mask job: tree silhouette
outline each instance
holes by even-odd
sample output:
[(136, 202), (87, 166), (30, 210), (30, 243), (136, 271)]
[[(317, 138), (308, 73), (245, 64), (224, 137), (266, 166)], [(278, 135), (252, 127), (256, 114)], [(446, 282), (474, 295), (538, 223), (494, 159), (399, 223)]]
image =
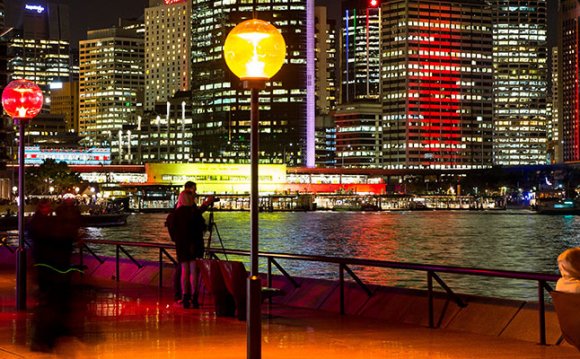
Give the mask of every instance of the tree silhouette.
[(79, 174), (71, 170), (65, 162), (57, 162), (53, 159), (46, 159), (40, 166), (27, 169), (25, 177), (26, 179), (26, 193), (32, 195), (42, 195), (50, 193), (50, 186), (54, 187), (54, 194), (60, 194), (68, 191), (72, 191), (75, 187), (80, 185), (83, 181)]

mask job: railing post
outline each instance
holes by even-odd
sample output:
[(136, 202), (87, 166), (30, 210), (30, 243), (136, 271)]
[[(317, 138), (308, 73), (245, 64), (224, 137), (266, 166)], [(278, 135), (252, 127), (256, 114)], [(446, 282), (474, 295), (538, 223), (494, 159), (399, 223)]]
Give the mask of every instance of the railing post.
[(428, 303), (429, 326), (429, 328), (434, 328), (434, 311), (433, 306), (434, 308), (433, 297), (433, 278), (432, 273), (433, 272), (429, 271), (427, 273)]
[(81, 270), (83, 270), (80, 273), (81, 277), (84, 276), (84, 245), (82, 242), (78, 242), (82, 244), (79, 245), (79, 265)]
[(272, 286), (272, 261), (271, 257), (267, 257), (267, 284), (270, 289)]
[(159, 275), (158, 288), (160, 292), (161, 292), (163, 285), (163, 249), (161, 248), (159, 248)]
[(538, 288), (539, 310), (539, 320), (540, 342), (541, 345), (546, 345), (546, 339), (545, 316), (545, 302), (544, 293), (545, 281), (539, 279), (538, 284)]
[(120, 267), (119, 263), (120, 253), (120, 246), (118, 245), (116, 245), (116, 281), (119, 282), (120, 280)]
[(340, 295), (340, 314), (343, 315), (345, 314), (345, 305), (344, 284), (344, 267), (342, 263), (340, 263), (339, 266), (339, 275)]

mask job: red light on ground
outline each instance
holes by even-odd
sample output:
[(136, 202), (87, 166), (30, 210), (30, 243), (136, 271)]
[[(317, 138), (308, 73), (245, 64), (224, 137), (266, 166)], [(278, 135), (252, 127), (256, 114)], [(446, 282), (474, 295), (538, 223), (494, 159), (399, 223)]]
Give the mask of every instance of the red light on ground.
[(2, 93), (2, 104), (6, 113), (12, 118), (25, 119), (31, 119), (38, 115), (43, 106), (43, 94), (39, 87), (34, 82), (22, 79), (10, 82), (4, 89)]
[(369, 3), (369, 7), (375, 8), (379, 6), (379, 0), (370, 0)]

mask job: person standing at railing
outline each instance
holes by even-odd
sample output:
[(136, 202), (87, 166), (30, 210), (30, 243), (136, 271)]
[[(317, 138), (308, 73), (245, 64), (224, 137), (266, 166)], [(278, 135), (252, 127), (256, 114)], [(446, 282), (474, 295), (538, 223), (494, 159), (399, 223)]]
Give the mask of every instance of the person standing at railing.
[(567, 249), (558, 256), (558, 265), (561, 276), (556, 285), (556, 291), (580, 294), (580, 247)]
[(181, 278), (182, 304), (184, 308), (198, 308), (198, 276), (196, 264), (196, 259), (203, 259), (204, 251), (204, 241), (203, 234), (206, 229), (206, 225), (202, 214), (214, 200), (213, 196), (209, 196), (199, 208), (195, 202), (196, 186), (193, 182), (189, 190), (185, 190), (180, 193), (176, 210), (175, 210), (170, 229), (176, 244), (177, 259), (181, 267)]

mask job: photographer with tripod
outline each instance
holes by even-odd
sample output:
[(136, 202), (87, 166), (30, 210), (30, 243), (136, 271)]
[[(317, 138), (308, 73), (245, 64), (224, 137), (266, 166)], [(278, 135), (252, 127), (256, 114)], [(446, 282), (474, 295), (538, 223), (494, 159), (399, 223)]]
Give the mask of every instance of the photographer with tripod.
[(180, 280), (182, 296), (182, 304), (184, 308), (198, 308), (198, 276), (196, 264), (196, 259), (203, 258), (204, 252), (204, 232), (207, 228), (203, 214), (207, 209), (216, 199), (212, 196), (207, 197), (203, 204), (198, 207), (195, 202), (196, 186), (194, 182), (188, 181), (185, 185), (185, 189), (180, 193), (176, 209), (168, 226), (172, 238), (175, 242), (177, 255), (177, 259), (180, 265), (181, 273)]

